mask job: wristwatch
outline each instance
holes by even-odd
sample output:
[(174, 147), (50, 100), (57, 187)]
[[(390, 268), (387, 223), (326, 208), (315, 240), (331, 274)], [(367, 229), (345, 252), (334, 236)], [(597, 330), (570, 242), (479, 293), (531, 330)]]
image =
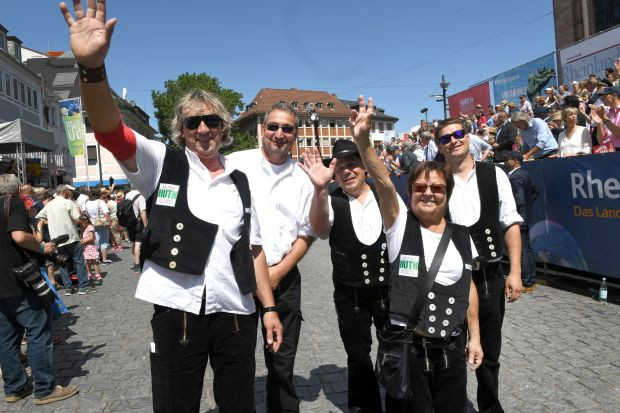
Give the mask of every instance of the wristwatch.
[(277, 310), (275, 306), (271, 306), (269, 307), (263, 307), (263, 313), (272, 312), (277, 312)]

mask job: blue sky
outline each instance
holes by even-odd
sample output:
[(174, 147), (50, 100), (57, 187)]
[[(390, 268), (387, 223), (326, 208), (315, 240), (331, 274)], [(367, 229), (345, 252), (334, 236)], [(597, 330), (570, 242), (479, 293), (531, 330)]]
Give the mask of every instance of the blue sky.
[[(551, 0), (523, 0), (515, 2), (445, 0), (441, 1), (400, 0), (372, 1), (317, 0), (304, 2), (293, 0), (241, 1), (185, 0), (175, 1), (108, 0), (108, 17), (117, 17), (118, 22), (106, 64), (112, 88), (120, 94), (123, 87), (128, 88), (128, 98), (135, 101), (152, 116), (151, 89), (162, 90), (164, 82), (186, 72), (205, 72), (220, 79), (223, 86), (241, 92), (247, 104), (262, 87), (325, 90), (347, 99), (354, 99), (360, 94), (374, 97), (377, 104), (401, 120), (396, 125), (397, 132), (407, 131), (421, 120), (420, 108), (429, 107), (429, 119), (442, 116), (442, 105), (427, 95), (442, 93), (439, 84), (443, 73), (451, 84), (448, 90), (448, 96), (502, 72), (554, 51), (555, 46)], [(0, 23), (23, 41), (24, 46), (43, 51), (69, 49), (68, 30), (54, 0), (2, 0)]]

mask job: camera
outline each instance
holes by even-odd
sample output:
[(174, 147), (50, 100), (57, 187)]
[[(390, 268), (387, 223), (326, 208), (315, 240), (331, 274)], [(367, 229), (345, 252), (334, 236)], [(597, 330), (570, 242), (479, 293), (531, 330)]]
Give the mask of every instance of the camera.
[(16, 279), (24, 283), (28, 286), (33, 289), (40, 299), (45, 308), (49, 309), (56, 299), (56, 296), (50, 288), (45, 280), (40, 273), (36, 265), (31, 261), (19, 267), (12, 268), (12, 273)]
[[(65, 264), (70, 258), (68, 255), (57, 252), (51, 255), (50, 254), (49, 260), (61, 265)], [(50, 242), (55, 244), (56, 245), (66, 242), (69, 238), (69, 236), (65, 234), (66, 235), (61, 235), (51, 240)]]

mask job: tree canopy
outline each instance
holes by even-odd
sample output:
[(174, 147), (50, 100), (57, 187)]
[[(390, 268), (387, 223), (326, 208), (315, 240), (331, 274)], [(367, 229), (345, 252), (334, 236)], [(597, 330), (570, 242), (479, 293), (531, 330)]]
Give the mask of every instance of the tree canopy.
[[(158, 122), (158, 127), (165, 143), (171, 144), (171, 121), (174, 116), (174, 108), (177, 102), (184, 94), (193, 89), (200, 89), (208, 91), (217, 96), (222, 102), (233, 118), (237, 116), (244, 106), (242, 99), (242, 94), (231, 89), (222, 87), (218, 79), (205, 73), (185, 73), (178, 76), (177, 80), (168, 80), (164, 82), (165, 91), (162, 92), (153, 90), (151, 94), (155, 110), (154, 114)], [(256, 147), (254, 140), (246, 134), (241, 133), (234, 123), (231, 130), (234, 141), (232, 146), (223, 148), (223, 152), (228, 153), (236, 150)]]

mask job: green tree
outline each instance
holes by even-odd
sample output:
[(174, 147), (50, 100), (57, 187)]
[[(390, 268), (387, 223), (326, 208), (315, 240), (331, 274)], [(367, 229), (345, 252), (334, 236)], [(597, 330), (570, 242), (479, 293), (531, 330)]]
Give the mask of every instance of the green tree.
[[(244, 106), (242, 99), (242, 94), (231, 89), (221, 87), (220, 80), (215, 77), (210, 76), (205, 73), (183, 73), (175, 80), (168, 80), (164, 82), (165, 90), (162, 92), (153, 90), (152, 93), (153, 104), (156, 110), (154, 114), (158, 122), (158, 128), (166, 143), (171, 144), (171, 130), (170, 123), (174, 115), (174, 108), (177, 101), (187, 92), (192, 89), (202, 89), (211, 92), (219, 98), (230, 113), (233, 118), (237, 116)], [(234, 145), (226, 149), (234, 148)]]
[(238, 125), (234, 123), (231, 129), (231, 134), (233, 138), (233, 143), (229, 146), (221, 148), (220, 152), (225, 155), (229, 153), (241, 150), (252, 149), (257, 148), (257, 139), (253, 137), (246, 132), (239, 131)]

